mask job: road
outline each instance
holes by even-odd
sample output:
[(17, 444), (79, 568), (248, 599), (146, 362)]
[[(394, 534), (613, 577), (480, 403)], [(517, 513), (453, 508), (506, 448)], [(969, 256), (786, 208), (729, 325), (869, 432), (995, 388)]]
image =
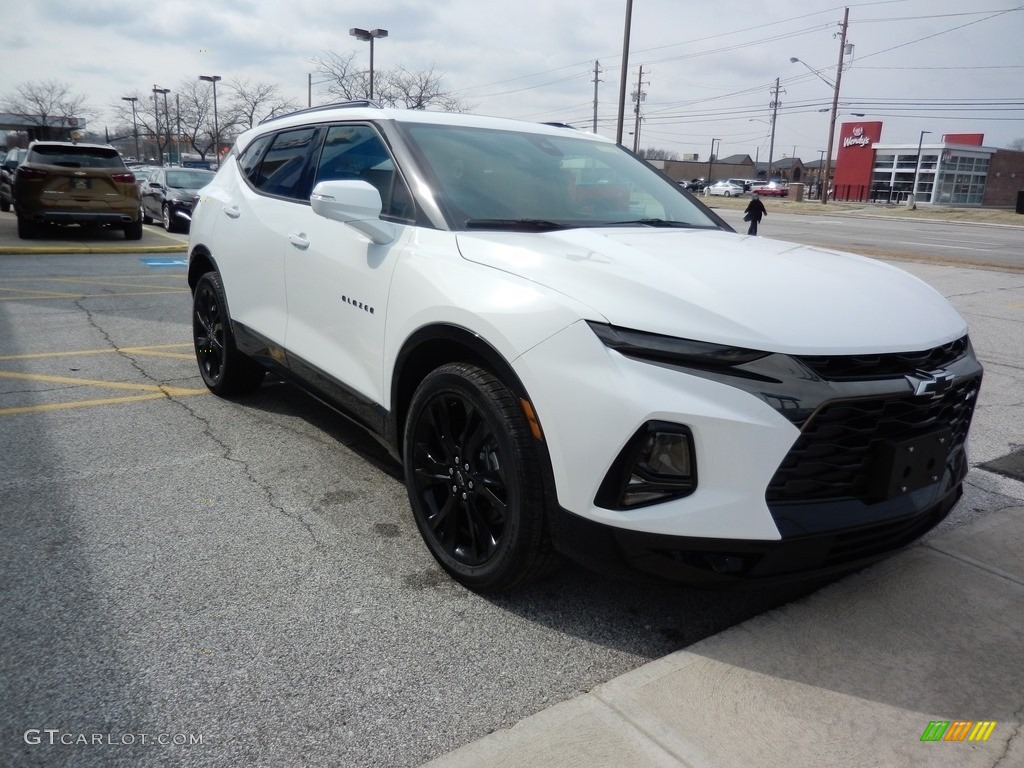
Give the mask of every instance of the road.
[[(838, 216), (789, 214), (772, 210), (772, 200), (765, 200), (770, 215), (760, 223), (759, 234), (766, 237), (822, 246), (862, 253), (925, 259), (933, 261), (1024, 269), (1024, 228), (862, 216), (850, 213)], [(745, 232), (747, 226), (742, 220), (742, 210), (717, 208), (716, 212), (739, 232)]]

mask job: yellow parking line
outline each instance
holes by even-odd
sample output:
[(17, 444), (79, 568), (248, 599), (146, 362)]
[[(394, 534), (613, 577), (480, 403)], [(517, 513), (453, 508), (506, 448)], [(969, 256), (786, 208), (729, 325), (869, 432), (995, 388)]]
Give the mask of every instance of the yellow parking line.
[(113, 298), (127, 296), (161, 295), (175, 293), (189, 293), (187, 288), (178, 289), (172, 288), (168, 288), (163, 290), (153, 291), (131, 292), (106, 293), (98, 294), (69, 294), (65, 295), (59, 294), (51, 296), (28, 296), (0, 297), (0, 301), (48, 299), (57, 298), (85, 298), (108, 297)]
[(0, 361), (4, 361), (53, 358), (60, 357), (122, 353), (143, 356), (158, 356), (173, 357), (183, 359), (190, 359), (194, 356), (190, 353), (180, 353), (157, 351), (160, 350), (183, 347), (190, 348), (194, 347), (191, 342), (182, 342), (163, 345), (154, 345), (118, 348), (107, 348), (87, 350), (60, 351), (14, 355), (0, 356)]
[[(166, 397), (171, 393), (158, 392), (149, 394), (140, 395), (49, 404), (7, 408), (0, 409), (0, 416), (80, 408), (114, 404), (119, 404), (160, 399)], [(181, 396), (209, 394), (209, 390), (205, 389), (201, 390), (181, 390), (174, 393)]]
[(0, 291), (26, 293), (45, 294), (55, 296), (62, 296), (73, 297), (79, 295), (72, 293), (64, 293), (50, 290), (48, 291), (42, 291), (23, 288), (8, 288), (0, 287)]
[[(111, 279), (86, 279), (80, 280), (60, 279), (56, 279), (52, 282), (70, 283), (74, 283), (86, 285), (109, 285), (115, 287), (150, 288), (164, 290), (174, 290), (178, 288), (178, 285), (172, 285), (152, 284), (129, 282), (112, 282)], [(182, 282), (181, 275), (177, 275), (178, 279), (176, 282), (180, 284)], [(125, 280), (128, 278), (114, 278), (117, 280)]]
[(33, 276), (5, 277), (2, 281), (6, 283), (11, 282), (26, 282), (43, 281), (66, 282), (77, 283), (75, 282), (102, 281), (113, 279), (135, 279), (144, 278), (149, 279), (155, 276), (173, 277), (180, 279), (181, 277), (180, 273), (168, 274), (158, 274), (135, 274), (91, 276)]
[(60, 383), (78, 386), (85, 386), (139, 391), (156, 392), (169, 396), (176, 395), (184, 396), (204, 391), (200, 389), (173, 387), (166, 385), (107, 381), (40, 374), (29, 374), (17, 372), (0, 371), (0, 378), (51, 383)]

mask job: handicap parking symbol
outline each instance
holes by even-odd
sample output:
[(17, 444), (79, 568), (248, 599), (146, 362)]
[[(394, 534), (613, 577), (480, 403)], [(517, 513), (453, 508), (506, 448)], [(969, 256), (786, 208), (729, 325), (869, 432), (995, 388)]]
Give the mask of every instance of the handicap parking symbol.
[(150, 257), (148, 258), (140, 258), (140, 261), (150, 267), (174, 267), (187, 266), (187, 259), (157, 258)]

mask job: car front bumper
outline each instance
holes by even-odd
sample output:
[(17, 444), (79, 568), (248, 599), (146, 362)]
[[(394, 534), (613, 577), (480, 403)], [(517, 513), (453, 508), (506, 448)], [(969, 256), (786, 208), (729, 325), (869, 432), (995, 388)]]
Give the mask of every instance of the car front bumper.
[[(770, 355), (737, 376), (635, 360), (606, 348), (583, 323), (574, 325), (522, 356), (518, 369), (544, 430), (560, 510), (551, 526), (558, 547), (582, 562), (639, 569), (663, 578), (724, 584), (740, 580), (766, 580), (845, 570), (877, 559), (917, 538), (942, 519), (957, 500), (967, 468), (966, 442), (982, 372), (965, 337), (929, 359), (889, 355), (885, 375), (845, 369), (829, 380), (842, 360)], [(650, 422), (682, 424), (694, 435), (696, 489), (685, 497), (629, 509), (599, 506), (601, 485), (636, 430)], [(912, 382), (897, 370), (918, 365), (948, 371), (941, 393), (915, 394)]]

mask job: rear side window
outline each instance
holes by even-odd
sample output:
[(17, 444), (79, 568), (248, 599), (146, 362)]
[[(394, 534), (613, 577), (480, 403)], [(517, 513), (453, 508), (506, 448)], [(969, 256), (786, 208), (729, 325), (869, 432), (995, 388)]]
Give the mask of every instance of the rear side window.
[(38, 163), (73, 168), (125, 168), (124, 162), (115, 149), (111, 148), (71, 146), (54, 146), (42, 145), (31, 149), (27, 162)]
[(316, 133), (316, 128), (304, 128), (295, 130), (284, 131), (275, 135), (255, 174), (249, 176), (250, 180), (259, 190), (268, 194), (298, 199), (308, 199), (307, 183), (303, 183), (306, 177), (305, 173)]
[(245, 150), (240, 156), (238, 162), (240, 168), (243, 174), (255, 185), (255, 176), (257, 171), (265, 149), (272, 139), (274, 134), (268, 134), (255, 139)]

